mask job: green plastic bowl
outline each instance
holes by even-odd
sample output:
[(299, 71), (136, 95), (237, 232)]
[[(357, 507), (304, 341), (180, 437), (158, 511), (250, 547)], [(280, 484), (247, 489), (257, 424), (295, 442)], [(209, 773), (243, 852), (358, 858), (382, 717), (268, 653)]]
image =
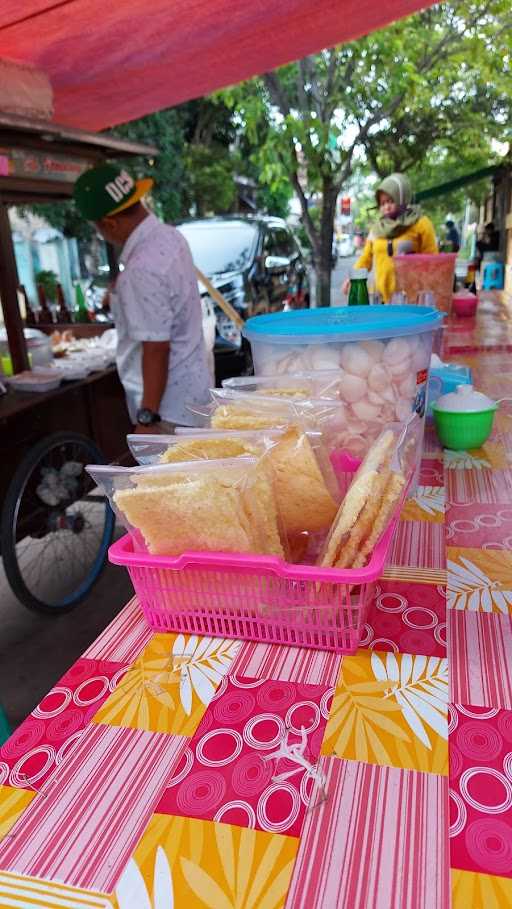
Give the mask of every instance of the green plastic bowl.
[(436, 429), (439, 439), (443, 447), (455, 450), (467, 450), (481, 447), (489, 437), (492, 431), (493, 421), (496, 408), (492, 408), (477, 412), (454, 412), (438, 409), (434, 403), (433, 410)]

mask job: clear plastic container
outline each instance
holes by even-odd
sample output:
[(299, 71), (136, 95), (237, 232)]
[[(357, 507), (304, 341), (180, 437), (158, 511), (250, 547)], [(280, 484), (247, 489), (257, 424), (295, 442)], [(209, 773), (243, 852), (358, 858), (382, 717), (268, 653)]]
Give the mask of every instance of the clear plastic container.
[(423, 417), (433, 336), (442, 323), (443, 317), (435, 308), (390, 305), (385, 307), (347, 307), (322, 310), (297, 311), (253, 318), (247, 321), (244, 332), (251, 343), (256, 374), (283, 375), (325, 368), (327, 363), (340, 371), (339, 398), (345, 405), (344, 423), (346, 432), (340, 435), (341, 446), (359, 458), (387, 423), (407, 421), (413, 411)]
[(53, 367), (64, 381), (74, 381), (83, 379), (89, 374), (90, 370), (87, 365), (71, 357), (68, 359), (62, 360), (56, 359)]
[(42, 393), (52, 391), (59, 387), (62, 377), (56, 370), (50, 368), (46, 369), (41, 368), (34, 371), (25, 371), (10, 377), (6, 377), (6, 381), (11, 389), (24, 392), (31, 392)]
[[(24, 328), (24, 336), (26, 344), (29, 361), (31, 367), (42, 366), (49, 366), (53, 361), (53, 356), (50, 338), (42, 332), (36, 329)], [(12, 365), (6, 331), (4, 328), (0, 328), (0, 359), (5, 375), (12, 375)]]
[(405, 292), (410, 303), (416, 302), (420, 292), (429, 291), (435, 295), (436, 307), (442, 312), (446, 313), (450, 311), (454, 282), (455, 266), (457, 254), (453, 253), (444, 253), (440, 254), (395, 255), (393, 259), (395, 271), (397, 290)]

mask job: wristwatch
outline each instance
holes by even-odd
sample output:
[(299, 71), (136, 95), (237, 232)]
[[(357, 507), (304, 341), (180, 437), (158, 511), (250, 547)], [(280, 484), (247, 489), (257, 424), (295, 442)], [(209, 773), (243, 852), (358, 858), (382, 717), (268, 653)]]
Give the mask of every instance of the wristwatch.
[(139, 408), (136, 415), (137, 423), (144, 426), (148, 426), (161, 421), (161, 416), (157, 413), (148, 408)]

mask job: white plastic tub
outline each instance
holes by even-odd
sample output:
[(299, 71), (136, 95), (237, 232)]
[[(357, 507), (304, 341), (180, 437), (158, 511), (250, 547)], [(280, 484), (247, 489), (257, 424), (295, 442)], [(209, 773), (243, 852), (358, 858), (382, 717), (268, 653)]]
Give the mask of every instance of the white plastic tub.
[(27, 371), (5, 378), (11, 389), (24, 392), (33, 392), (42, 393), (54, 390), (59, 387), (62, 377), (55, 369), (47, 369), (39, 368), (33, 371)]

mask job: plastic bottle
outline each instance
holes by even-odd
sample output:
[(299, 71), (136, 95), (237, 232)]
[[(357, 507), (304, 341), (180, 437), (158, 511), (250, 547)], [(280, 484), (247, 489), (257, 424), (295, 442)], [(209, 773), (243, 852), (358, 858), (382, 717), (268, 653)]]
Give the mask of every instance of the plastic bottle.
[(90, 316), (89, 311), (86, 305), (85, 298), (82, 288), (79, 282), (77, 282), (75, 288), (75, 298), (76, 302), (75, 311), (75, 318), (78, 323), (88, 323), (90, 320)]
[(69, 312), (66, 303), (62, 286), (59, 282), (57, 285), (58, 319), (59, 323), (68, 323), (71, 321)]
[(37, 324), (39, 320), (39, 315), (40, 311), (39, 306), (33, 307), (28, 298), (24, 285), (20, 284), (18, 287), (18, 297), (20, 313), (24, 319), (26, 326), (33, 326)]
[(369, 297), (367, 284), (368, 274), (367, 269), (358, 269), (354, 268), (351, 272), (351, 278), (348, 302), (348, 306), (359, 305), (369, 305)]
[(47, 301), (44, 289), (41, 284), (37, 284), (37, 292), (39, 307), (39, 322), (43, 324), (51, 324), (52, 320), (50, 311), (48, 307)]

